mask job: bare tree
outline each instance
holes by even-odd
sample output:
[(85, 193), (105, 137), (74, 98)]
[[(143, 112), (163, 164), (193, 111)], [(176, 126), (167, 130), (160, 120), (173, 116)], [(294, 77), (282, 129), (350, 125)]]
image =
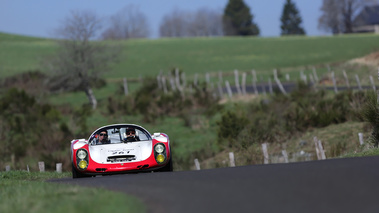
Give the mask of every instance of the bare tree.
[(339, 5), (338, 1), (334, 0), (323, 0), (323, 4), (321, 8), (319, 9), (322, 11), (322, 15), (319, 19), (319, 28), (328, 31), (332, 32), (334, 34), (338, 34), (342, 32), (341, 25), (341, 14), (335, 11), (338, 11), (338, 5)]
[(160, 37), (185, 37), (208, 36), (219, 36), (223, 35), (222, 16), (221, 12), (216, 11), (205, 8), (203, 8), (193, 12), (188, 12), (175, 9), (169, 14), (164, 17), (161, 23), (160, 28)]
[(189, 15), (187, 12), (176, 9), (175, 9), (169, 14), (164, 16), (162, 21), (160, 25), (160, 37), (183, 37), (187, 36), (188, 20)]
[(192, 37), (199, 36), (223, 36), (223, 32), (222, 13), (217, 11), (208, 9), (207, 8), (204, 8), (200, 9), (194, 13), (192, 13), (190, 21), (188, 28), (188, 35)]
[(50, 80), (50, 85), (53, 90), (78, 91), (84, 91), (94, 110), (96, 107), (97, 101), (93, 93), (92, 88), (103, 73), (109, 70), (109, 66), (114, 62), (115, 62), (120, 49), (108, 46), (103, 43), (94, 40), (101, 29), (101, 20), (95, 13), (88, 11), (73, 11), (64, 21), (61, 27), (57, 29), (57, 34), (63, 39), (58, 41), (59, 48), (55, 55), (53, 55), (47, 61), (46, 66), (53, 74)]
[(141, 12), (140, 12), (139, 8), (133, 5), (128, 5), (122, 9), (110, 18), (110, 27), (105, 30), (102, 35), (102, 39), (119, 39), (140, 38), (147, 38), (150, 34), (149, 25), (147, 17)]
[(362, 7), (368, 4), (378, 2), (375, 0), (324, 0), (321, 8), (322, 14), (319, 20), (319, 28), (333, 33), (333, 34), (344, 33), (353, 33), (353, 20)]

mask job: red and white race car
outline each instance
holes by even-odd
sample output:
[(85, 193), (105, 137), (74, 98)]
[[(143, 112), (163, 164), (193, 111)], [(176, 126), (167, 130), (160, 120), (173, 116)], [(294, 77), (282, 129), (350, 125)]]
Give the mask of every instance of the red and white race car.
[(79, 178), (105, 174), (112, 174), (145, 171), (173, 171), (170, 144), (168, 135), (163, 133), (154, 133), (152, 136), (147, 130), (140, 126), (132, 124), (115, 124), (104, 126), (98, 129), (91, 134), (88, 140), (84, 139), (76, 139), (71, 141), (71, 152), (72, 172), (73, 178)]

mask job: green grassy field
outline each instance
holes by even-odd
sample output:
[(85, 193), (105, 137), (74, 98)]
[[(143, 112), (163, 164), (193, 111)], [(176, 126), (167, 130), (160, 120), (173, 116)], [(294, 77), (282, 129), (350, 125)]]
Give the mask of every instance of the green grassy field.
[[(196, 72), (201, 80), (205, 80), (205, 72), (211, 72), (211, 80), (218, 81), (217, 72), (230, 72), (236, 69), (247, 72), (256, 69), (259, 79), (267, 80), (274, 68), (282, 69), (282, 79), (284, 73), (289, 74), (292, 79), (299, 79), (299, 72), (304, 69), (305, 74), (311, 74), (311, 66), (316, 66), (320, 76), (327, 72), (325, 65), (341, 62), (379, 50), (379, 36), (372, 34), (348, 35), (328, 37), (303, 37), (299, 36), (271, 38), (247, 37), (194, 38), (174, 39), (141, 40), (115, 41), (123, 47), (123, 52), (120, 57), (120, 63), (116, 65), (105, 76), (108, 81), (108, 86), (94, 91), (96, 96), (101, 100), (114, 93), (121, 84), (121, 79), (124, 77), (136, 79), (140, 76), (155, 76), (162, 70), (166, 75), (171, 68), (178, 67), (185, 72), (188, 80), (192, 80)], [(2, 78), (31, 70), (41, 70), (41, 60), (58, 49), (54, 40), (20, 36), (0, 33), (0, 78)], [(69, 103), (83, 104), (87, 102), (85, 95), (81, 93), (55, 95), (48, 98), (55, 104)], [(139, 85), (135, 83), (129, 83), (131, 92)], [(233, 75), (223, 77), (233, 83)], [(352, 72), (350, 82), (354, 85), (355, 79)], [(369, 83), (368, 78), (363, 78), (363, 82)], [(342, 71), (335, 75), (342, 77)], [(346, 68), (348, 73), (353, 71)]]
[(142, 74), (158, 74), (160, 70), (166, 71), (174, 67), (178, 67), (184, 70), (188, 74), (223, 71), (229, 72), (235, 69), (243, 71), (249, 71), (254, 68), (259, 72), (267, 70), (271, 72), (273, 68), (284, 68), (297, 67), (309, 65), (315, 65), (343, 61), (366, 54), (378, 49), (379, 45), (379, 36), (375, 35), (355, 35), (353, 36), (321, 37), (291, 37), (269, 38), (242, 38), (238, 37), (224, 38), (184, 39), (162, 40), (154, 40), (152, 41), (144, 40), (125, 43), (127, 55), (126, 60), (119, 64), (111, 75), (113, 77), (117, 77), (127, 72), (134, 70)]
[[(247, 71), (254, 69), (259, 73), (272, 73), (273, 68), (294, 68), (298, 71), (305, 66), (315, 66), (344, 61), (370, 53), (379, 49), (379, 36), (372, 34), (359, 34), (328, 37), (303, 37), (299, 36), (267, 38), (253, 37), (234, 37), (200, 38), (168, 39), (115, 41), (124, 48), (120, 58), (120, 63), (107, 73), (106, 78), (110, 79), (127, 77), (134, 78), (141, 76), (155, 76), (161, 71), (166, 73), (173, 68), (177, 67), (184, 71), (188, 76), (192, 76), (196, 73), (203, 74), (207, 72), (229, 72), (234, 70)], [(40, 61), (46, 56), (56, 51), (57, 45), (53, 40), (19, 36), (0, 33), (0, 78), (31, 70), (40, 69)]]

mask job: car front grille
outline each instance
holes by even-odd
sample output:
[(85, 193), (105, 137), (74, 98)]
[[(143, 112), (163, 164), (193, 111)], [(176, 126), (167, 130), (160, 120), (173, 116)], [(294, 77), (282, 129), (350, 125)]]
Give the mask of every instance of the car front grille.
[(107, 162), (126, 162), (136, 160), (136, 156), (134, 155), (121, 155), (117, 156), (111, 156), (107, 158)]

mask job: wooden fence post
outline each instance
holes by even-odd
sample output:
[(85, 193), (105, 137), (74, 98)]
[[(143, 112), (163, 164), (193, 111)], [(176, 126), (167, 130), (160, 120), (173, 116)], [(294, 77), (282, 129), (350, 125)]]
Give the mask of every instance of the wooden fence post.
[(284, 95), (288, 95), (287, 94), (279, 79), (278, 80), (277, 71), (278, 70), (274, 69), (274, 79), (276, 82), (279, 88)]
[(318, 140), (317, 137), (314, 137), (314, 141), (316, 149), (317, 156), (318, 160), (322, 160), (326, 159), (325, 151), (322, 144), (321, 140)]
[(286, 150), (282, 150), (282, 154), (284, 158), (286, 164), (287, 163), (289, 162), (288, 158), (288, 154), (287, 154)]
[(245, 95), (246, 95), (246, 74), (244, 71), (242, 74), (242, 94)]
[(27, 172), (30, 172), (29, 166), (27, 164)]
[(196, 170), (200, 170), (200, 164), (197, 158), (195, 159), (194, 160)]
[(321, 155), (318, 144), (318, 140), (316, 136), (314, 137), (314, 141), (317, 157), (317, 159), (320, 160), (321, 159)]
[(269, 162), (269, 157), (267, 149), (267, 145), (268, 147), (267, 143), (263, 143), (262, 145), (262, 149), (264, 157), (264, 164), (268, 164)]
[(290, 81), (290, 75), (287, 73), (285, 76), (287, 81)]
[(164, 94), (167, 94), (168, 90), (167, 89), (166, 79), (163, 75), (161, 78), (163, 90), (164, 90)]
[(176, 90), (176, 88), (174, 80), (172, 76), (170, 76), (170, 80), (171, 90), (174, 91)]
[(90, 87), (88, 90), (88, 96), (90, 97), (90, 101), (92, 106), (92, 109), (96, 109), (97, 105), (97, 100), (94, 95), (93, 91)]
[(358, 134), (360, 145), (364, 145), (363, 134), (364, 133), (358, 133)]
[(127, 78), (123, 78), (123, 83), (124, 91), (124, 95), (127, 96), (129, 91), (128, 92)]
[(359, 76), (356, 74), (355, 76), (358, 86), (358, 87), (361, 92), (362, 88), (360, 82)]
[(6, 165), (5, 170), (7, 172), (9, 172), (11, 169), (10, 165)]
[(233, 152), (229, 152), (230, 167), (235, 167), (234, 153)]
[(225, 82), (228, 94), (229, 98), (232, 98), (233, 93), (232, 92), (230, 85), (228, 81)]
[(177, 67), (175, 70), (175, 84), (177, 89), (182, 93), (183, 93), (183, 91), (180, 81), (179, 69)]
[(343, 73), (347, 87), (350, 89), (350, 86), (348, 77), (345, 70), (343, 70)]
[(318, 144), (321, 154), (321, 159), (324, 160), (326, 159), (325, 151), (323, 147), (323, 145), (321, 141), (322, 140), (318, 140)]
[(62, 163), (56, 163), (56, 172), (58, 173), (62, 173)]
[(45, 166), (44, 162), (38, 162), (39, 171), (41, 172), (45, 172)]
[(235, 86), (237, 90), (238, 95), (241, 95), (242, 91), (241, 93), (241, 90), (239, 82), (239, 77), (238, 70), (234, 70), (235, 82)]
[(207, 72), (205, 76), (206, 80), (206, 86), (208, 89), (210, 82), (210, 74)]
[(304, 75), (304, 70), (301, 70), (300, 74), (300, 78), (304, 81), (305, 84), (307, 84), (307, 78), (305, 74)]
[(332, 77), (332, 81), (334, 86), (334, 89), (335, 93), (338, 93), (338, 89), (336, 84), (335, 73), (333, 72), (331, 73)]

